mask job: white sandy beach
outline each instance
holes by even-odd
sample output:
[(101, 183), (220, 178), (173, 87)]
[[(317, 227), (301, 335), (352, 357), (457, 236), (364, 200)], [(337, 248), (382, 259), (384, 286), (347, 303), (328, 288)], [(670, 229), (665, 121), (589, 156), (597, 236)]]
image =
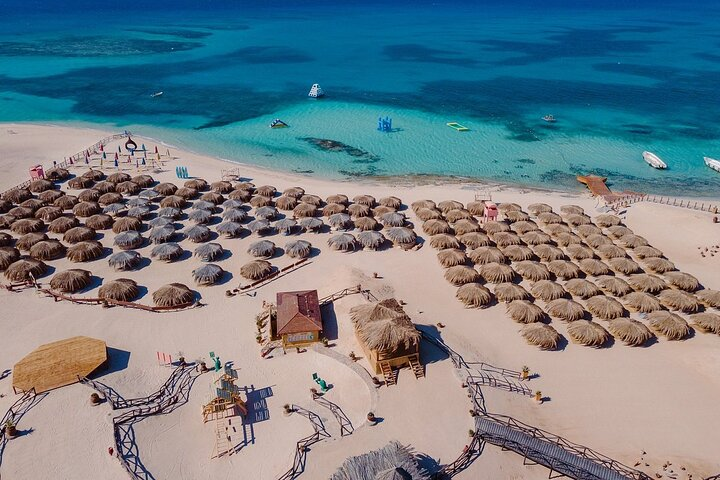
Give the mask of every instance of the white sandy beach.
[[(296, 440), (313, 432), (307, 420), (296, 414), (283, 416), (283, 404), (295, 404), (319, 413), (332, 437), (311, 447), (303, 479), (327, 479), (348, 456), (362, 454), (397, 439), (441, 464), (453, 461), (468, 442), (468, 429), (473, 428), (469, 399), (455, 376), (451, 362), (430, 346), (424, 353), (426, 377), (417, 381), (408, 369), (400, 371), (398, 385), (374, 390), (345, 363), (310, 349), (304, 353), (273, 351), (272, 358), (262, 359), (255, 338), (255, 314), (280, 291), (317, 289), (321, 297), (359, 283), (379, 298), (399, 298), (414, 323), (431, 326), (443, 322), (442, 339), (469, 361), (481, 361), (519, 371), (524, 364), (539, 375), (528, 384), (549, 399), (543, 403), (485, 386), (488, 411), (512, 417), (596, 450), (629, 466), (663, 478), (696, 479), (719, 473), (720, 417), (715, 414), (720, 393), (720, 336), (698, 332), (681, 342), (662, 339), (644, 347), (629, 347), (617, 340), (609, 348), (589, 348), (570, 342), (559, 351), (543, 351), (526, 343), (500, 303), (485, 309), (466, 309), (455, 297), (456, 288), (445, 281), (433, 247), (409, 251), (394, 248), (345, 254), (327, 248), (328, 234), (276, 235), (269, 237), (280, 248), (295, 238), (308, 239), (320, 251), (306, 265), (260, 288), (255, 296), (224, 294), (244, 282), (239, 268), (252, 258), (245, 250), (257, 237), (213, 239), (232, 254), (217, 262), (228, 274), (220, 286), (196, 287), (190, 272), (202, 263), (193, 256), (170, 264), (155, 260), (135, 271), (115, 272), (104, 258), (78, 265), (63, 259), (46, 262), (53, 268), (39, 281), (48, 282), (55, 270), (86, 268), (98, 279), (82, 296), (94, 296), (102, 282), (122, 277), (134, 279), (142, 286), (140, 303), (152, 305), (152, 291), (169, 282), (183, 282), (201, 295), (202, 308), (158, 314), (134, 310), (56, 302), (29, 289), (14, 293), (0, 289), (2, 346), (0, 353), (0, 372), (11, 367), (40, 344), (78, 335), (92, 336), (125, 353), (111, 358), (125, 358), (99, 379), (129, 398), (153, 393), (172, 372), (157, 364), (156, 351), (208, 361), (210, 350), (238, 368), (239, 384), (272, 393), (265, 400), (269, 418), (253, 424), (254, 441), (232, 456), (212, 459), (215, 432), (212, 423), (202, 424), (201, 406), (209, 393), (210, 375), (199, 376), (188, 402), (170, 414), (146, 419), (135, 426), (139, 457), (156, 479), (250, 478), (275, 480), (291, 466)], [(112, 412), (109, 405), (89, 406), (90, 387), (77, 384), (51, 391), (17, 426), (24, 434), (10, 441), (2, 454), (0, 473), (7, 480), (38, 478), (69, 479), (94, 478), (123, 479), (128, 477), (118, 460), (106, 452), (113, 443)], [(594, 217), (598, 201), (586, 195), (458, 184), (398, 185), (358, 181), (337, 182), (239, 165), (241, 175), (258, 185), (271, 184), (280, 190), (297, 185), (323, 198), (335, 193), (400, 197), (406, 206), (419, 199), (474, 201), (476, 193), (490, 195), (495, 202), (548, 203), (557, 212), (562, 205), (577, 204)], [(678, 270), (695, 275), (706, 288), (720, 289), (720, 255), (701, 257), (698, 249), (720, 242), (720, 227), (708, 213), (643, 202), (629, 206), (623, 222), (674, 262)], [(57, 126), (0, 124), (0, 192), (27, 180), (28, 166), (58, 162), (108, 135), (107, 131)], [(549, 475), (545, 466), (525, 466), (520, 456), (488, 444), (474, 463), (456, 478), (541, 479)], [(183, 184), (175, 175), (175, 165), (186, 166), (191, 176), (220, 181), (221, 170), (239, 166), (170, 147), (171, 156), (161, 173), (149, 172), (156, 180)], [(361, 353), (347, 311), (365, 300), (358, 294), (334, 302), (337, 335), (331, 350), (345, 357), (352, 351)], [(342, 438), (334, 418), (309, 398), (315, 371), (335, 386), (326, 397), (342, 408), (357, 430)], [(0, 381), (0, 415), (15, 401), (11, 376)], [(376, 426), (363, 425), (369, 410), (384, 420)], [(427, 238), (411, 209), (406, 212), (420, 237)], [(284, 254), (270, 261), (281, 268), (294, 262)], [(152, 150), (158, 141), (138, 136), (133, 139)], [(114, 235), (109, 229), (99, 241), (111, 248)], [(565, 338), (565, 323), (553, 320), (552, 324)], [(135, 164), (120, 164), (122, 170), (136, 175)], [(178, 242), (190, 253), (197, 245), (185, 240)], [(148, 259), (152, 245), (137, 250)], [(70, 171), (80, 174), (88, 168), (81, 164)], [(662, 467), (668, 460), (677, 477)], [(117, 150), (118, 141), (107, 148), (109, 153)]]

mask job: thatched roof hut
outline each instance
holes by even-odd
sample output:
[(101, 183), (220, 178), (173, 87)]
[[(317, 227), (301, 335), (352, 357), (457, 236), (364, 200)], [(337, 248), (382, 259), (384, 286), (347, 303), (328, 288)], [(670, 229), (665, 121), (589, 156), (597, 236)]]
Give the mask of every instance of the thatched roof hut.
[(197, 224), (204, 224), (209, 222), (212, 218), (212, 212), (207, 210), (199, 209), (193, 209), (188, 215), (188, 219), (193, 222)]
[(90, 284), (91, 278), (91, 272), (80, 269), (69, 269), (57, 273), (50, 279), (50, 287), (54, 290), (67, 293), (74, 293), (85, 288)]
[(549, 262), (566, 259), (565, 253), (559, 248), (552, 245), (545, 244), (541, 244), (533, 247), (533, 251), (541, 260)]
[(43, 221), (39, 219), (29, 218), (17, 220), (10, 227), (13, 232), (20, 234), (25, 234), (30, 233), (39, 232), (45, 228), (45, 225)]
[(565, 297), (568, 295), (563, 286), (558, 283), (548, 280), (541, 280), (534, 283), (531, 287), (531, 293), (534, 297), (539, 298), (546, 302), (548, 302)]
[(471, 267), (463, 265), (458, 265), (447, 269), (444, 274), (445, 279), (452, 284), (456, 286), (460, 286), (469, 283), (477, 283), (482, 279), (480, 274), (476, 270)]
[(122, 217), (118, 218), (114, 221), (112, 229), (114, 233), (118, 233), (130, 231), (137, 231), (141, 230), (142, 226), (142, 221), (135, 217)]
[(160, 226), (152, 228), (147, 238), (154, 244), (164, 243), (171, 240), (175, 233), (175, 229), (171, 224), (167, 224), (169, 225)]
[(160, 201), (160, 207), (168, 207), (180, 209), (185, 208), (187, 202), (185, 198), (177, 195), (171, 195), (164, 198)]
[(195, 225), (185, 229), (182, 233), (188, 240), (194, 243), (199, 243), (208, 241), (211, 237), (211, 233), (210, 229), (206, 226), (202, 225)]
[(64, 210), (71, 210), (79, 201), (77, 197), (73, 195), (65, 195), (53, 201), (53, 205), (63, 209)]
[(137, 184), (142, 188), (148, 188), (152, 186), (156, 181), (150, 175), (142, 174), (132, 177), (131, 181)]
[(221, 204), (226, 200), (220, 193), (214, 192), (208, 192), (201, 195), (200, 200), (202, 201), (211, 203), (216, 206)]
[(473, 308), (480, 308), (489, 305), (493, 299), (492, 293), (485, 287), (478, 283), (467, 283), (460, 286), (456, 292), (456, 296), (460, 301), (464, 303), (466, 307)]
[[(38, 195), (38, 199), (46, 204), (51, 204), (57, 200), (57, 199), (62, 197), (66, 195), (64, 191), (58, 190), (48, 190), (43, 192)], [(0, 206), (0, 210), (2, 210), (1, 205)]]
[(597, 250), (599, 254), (603, 259), (622, 258), (627, 256), (623, 249), (613, 244), (606, 244), (598, 247)]
[(679, 340), (683, 339), (689, 335), (691, 330), (686, 321), (681, 317), (675, 314), (665, 311), (656, 311), (648, 314), (649, 326), (656, 334), (662, 335), (669, 340)]
[(322, 215), (328, 217), (329, 217), (335, 214), (344, 213), (347, 209), (346, 205), (334, 203), (330, 203), (325, 206), (322, 210)]
[(247, 263), (241, 267), (240, 273), (245, 279), (256, 281), (264, 278), (272, 272), (272, 265), (268, 261), (262, 260), (254, 260)]
[(67, 243), (73, 244), (78, 243), (83, 241), (94, 240), (96, 236), (95, 230), (88, 227), (79, 226), (68, 229), (63, 236), (63, 240)]
[(663, 279), (654, 275), (646, 274), (629, 275), (628, 283), (636, 290), (649, 293), (657, 293), (668, 287)]
[(633, 291), (632, 287), (624, 280), (614, 276), (608, 275), (597, 277), (596, 284), (599, 286), (605, 291), (615, 296), (621, 297)]
[(565, 289), (573, 295), (584, 299), (601, 294), (601, 290), (593, 283), (585, 279), (577, 278), (566, 281)]
[(437, 249), (454, 248), (460, 248), (460, 243), (456, 237), (452, 235), (448, 234), (439, 234), (433, 235), (430, 239), (430, 244), (433, 248)]
[(634, 311), (647, 313), (662, 309), (662, 307), (658, 299), (654, 296), (644, 292), (630, 292), (623, 297), (623, 300), (628, 308)]
[(67, 232), (67, 231), (80, 225), (79, 220), (75, 217), (70, 217), (62, 216), (64, 217), (59, 217), (52, 221), (48, 226), (48, 230), (51, 232), (61, 234)]
[(610, 339), (610, 334), (600, 325), (594, 322), (583, 320), (577, 320), (569, 324), (567, 328), (568, 335), (574, 343), (586, 346), (601, 347)]
[(678, 310), (687, 313), (696, 313), (700, 308), (700, 303), (694, 295), (681, 290), (672, 289), (668, 289), (660, 292), (658, 295), (660, 301), (667, 309)]
[(260, 235), (268, 234), (272, 231), (272, 227), (269, 221), (264, 219), (257, 219), (250, 222), (245, 227), (252, 233)]
[(153, 300), (156, 306), (163, 307), (178, 307), (188, 305), (193, 302), (195, 295), (193, 291), (183, 284), (179, 283), (171, 283), (161, 287), (152, 294)]
[(582, 305), (572, 300), (564, 298), (561, 298), (548, 302), (546, 310), (549, 315), (567, 322), (570, 322), (581, 319), (585, 316), (585, 311)]
[(537, 215), (537, 220), (542, 223), (546, 225), (561, 224), (563, 223), (562, 217), (556, 213), (548, 212), (544, 212)]
[(593, 250), (586, 246), (582, 244), (569, 244), (566, 248), (569, 257), (575, 260), (579, 260), (589, 258), (593, 258), (594, 254)]
[(326, 199), (326, 203), (330, 204), (331, 203), (336, 203), (341, 204), (347, 206), (349, 202), (349, 199), (347, 195), (341, 194), (335, 194), (328, 196)]
[(434, 236), (440, 234), (450, 234), (454, 232), (447, 221), (439, 219), (431, 219), (424, 222), (422, 226), (423, 231), (428, 235)]
[(593, 235), (602, 235), (602, 230), (598, 227), (592, 224), (583, 224), (585, 225), (580, 225), (575, 229), (578, 235), (584, 238), (589, 237)]
[(462, 234), (458, 238), (461, 243), (467, 247), (472, 249), (484, 246), (488, 246), (492, 243), (489, 237), (483, 233), (479, 232), (470, 232)]
[(335, 229), (340, 230), (348, 229), (351, 224), (351, 219), (349, 215), (344, 213), (337, 213), (329, 217), (327, 221), (330, 226)]
[(16, 242), (16, 248), (22, 251), (29, 251), (32, 246), (37, 243), (48, 239), (48, 236), (46, 234), (37, 232), (31, 232), (20, 237)]
[(139, 253), (135, 251), (123, 251), (112, 254), (108, 260), (108, 264), (116, 270), (130, 270), (134, 268), (139, 264), (141, 257)]
[(562, 338), (560, 334), (552, 327), (543, 323), (536, 322), (525, 325), (521, 330), (522, 337), (529, 343), (539, 347), (544, 350), (553, 350), (557, 348)]
[(535, 261), (525, 260), (527, 261), (521, 261), (513, 264), (514, 270), (525, 279), (535, 282), (542, 280), (548, 280), (551, 278), (551, 274), (545, 265)]
[(177, 259), (182, 255), (184, 251), (180, 245), (176, 243), (172, 242), (161, 244), (154, 247), (151, 251), (150, 256), (153, 258), (157, 258), (162, 261), (171, 262)]
[(512, 261), (526, 261), (534, 258), (535, 256), (532, 250), (528, 247), (524, 245), (511, 245), (501, 249), (503, 254)]
[(492, 235), (501, 232), (506, 232), (510, 231), (510, 227), (506, 222), (498, 221), (491, 220), (483, 223), (483, 229), (488, 235)]
[(503, 247), (513, 245), (522, 245), (523, 242), (520, 240), (519, 236), (513, 233), (509, 232), (499, 232), (489, 235), (498, 247)]
[(222, 278), (225, 272), (220, 266), (213, 264), (205, 264), (193, 270), (192, 275), (195, 282), (200, 285), (212, 285)]
[(653, 247), (649, 246), (640, 246), (633, 249), (633, 253), (640, 259), (651, 258), (658, 258), (663, 256), (663, 253), (659, 250)]
[(130, 181), (124, 181), (126, 182), (121, 182), (116, 185), (116, 192), (126, 195), (137, 195), (141, 190), (141, 186), (134, 182)]
[(720, 334), (720, 315), (712, 312), (702, 312), (690, 316), (694, 327), (702, 332)]
[(359, 217), (354, 220), (355, 227), (361, 231), (372, 231), (378, 229), (379, 223), (372, 217)]
[(525, 244), (529, 245), (533, 245), (548, 244), (552, 243), (551, 237), (547, 234), (539, 231), (531, 231), (521, 235), (521, 239)]
[(538, 306), (527, 300), (516, 300), (508, 303), (506, 306), (506, 312), (515, 322), (527, 324), (538, 322), (542, 322), (546, 317), (545, 312)]
[(599, 260), (595, 259), (583, 259), (579, 260), (578, 264), (580, 268), (584, 273), (588, 275), (595, 276), (605, 275), (610, 272), (610, 268), (606, 264)]
[(669, 283), (673, 286), (679, 289), (684, 290), (689, 292), (693, 292), (700, 288), (700, 283), (697, 278), (687, 273), (675, 271), (664, 273), (664, 277), (669, 281)]
[(135, 281), (125, 278), (120, 278), (106, 283), (101, 286), (98, 292), (98, 296), (103, 299), (129, 302), (135, 299), (139, 294), (139, 290)]
[(440, 250), (437, 254), (437, 257), (439, 262), (443, 267), (447, 268), (458, 265), (463, 265), (467, 263), (468, 259), (464, 251), (454, 248)]
[(308, 218), (303, 218), (299, 220), (299, 224), (304, 230), (309, 231), (320, 232), (324, 225), (323, 221), (317, 218), (311, 217), (306, 217)]
[(257, 241), (250, 244), (246, 252), (255, 257), (262, 258), (269, 258), (273, 256), (275, 252), (275, 244), (268, 240), (260, 240), (262, 241)]
[(506, 263), (507, 259), (503, 253), (495, 247), (486, 246), (472, 250), (469, 254), (470, 259), (476, 264), (481, 265), (492, 263)]
[(543, 203), (533, 203), (528, 206), (527, 209), (531, 214), (536, 216), (542, 213), (552, 212), (552, 208), (550, 205)]
[(139, 247), (144, 243), (144, 239), (139, 232), (132, 230), (128, 230), (130, 231), (125, 231), (117, 235), (114, 240), (114, 245), (118, 247), (123, 250), (135, 249)]
[(477, 222), (473, 220), (466, 219), (462, 219), (457, 221), (453, 224), (453, 228), (457, 236), (461, 236), (470, 233), (479, 233), (481, 230), (481, 228)]
[(519, 221), (511, 224), (510, 229), (514, 232), (520, 235), (525, 234), (529, 232), (540, 232), (540, 230), (536, 223), (532, 221)]
[(233, 238), (241, 235), (245, 228), (239, 223), (231, 221), (227, 221), (218, 225), (216, 228), (217, 233), (227, 238)]
[(386, 232), (386, 237), (396, 245), (406, 248), (413, 246), (416, 244), (417, 237), (415, 233), (412, 229), (405, 227), (390, 227)]
[(67, 183), (68, 188), (77, 190), (81, 189), (85, 189), (90, 187), (95, 183), (92, 179), (85, 177), (81, 176), (77, 176), (69, 180)]
[(460, 220), (465, 219), (474, 219), (473, 215), (468, 211), (464, 209), (454, 209), (445, 213), (444, 216), (447, 221), (451, 223), (454, 223)]
[(93, 215), (101, 213), (102, 209), (97, 202), (88, 202), (84, 201), (79, 203), (73, 207), (73, 212), (76, 216), (81, 217), (89, 217)]
[(696, 296), (700, 302), (702, 302), (705, 306), (710, 307), (720, 308), (720, 291), (709, 289), (703, 289), (696, 292)]
[(527, 300), (531, 299), (530, 293), (521, 286), (510, 282), (503, 282), (505, 283), (500, 283), (495, 286), (494, 291), (495, 295), (500, 302), (511, 302), (517, 300)]
[(207, 243), (198, 247), (194, 250), (193, 255), (206, 262), (212, 261), (219, 257), (224, 253), (224, 249), (220, 244), (216, 243)]
[(4, 270), (11, 264), (21, 258), (19, 250), (15, 248), (7, 246), (2, 246), (4, 247), (0, 247), (0, 270)]
[(633, 234), (628, 234), (619, 238), (619, 243), (627, 248), (635, 249), (635, 248), (643, 246), (648, 246), (649, 242), (644, 238), (640, 236)]
[(417, 211), (423, 208), (434, 209), (438, 208), (437, 207), (436, 203), (432, 200), (426, 199), (424, 200), (420, 200), (416, 201), (411, 204), (411, 208), (417, 213)]
[(302, 218), (306, 217), (313, 217), (317, 214), (317, 209), (315, 206), (308, 203), (299, 203), (293, 210), (293, 216)]
[(610, 320), (628, 315), (622, 304), (613, 298), (603, 295), (597, 295), (587, 300), (586, 304), (587, 308), (592, 314), (606, 320)]
[(32, 277), (37, 278), (45, 274), (47, 270), (47, 267), (45, 263), (39, 260), (31, 258), (22, 258), (10, 264), (5, 270), (4, 274), (7, 279), (13, 282), (25, 282), (31, 280)]
[(396, 441), (392, 441), (382, 448), (362, 455), (348, 458), (329, 480), (428, 480), (432, 477), (421, 466), (410, 448), (402, 445)]
[(348, 213), (354, 218), (358, 218), (363, 217), (372, 216), (373, 212), (367, 205), (357, 204), (351, 204), (347, 209)]
[(426, 221), (432, 219), (443, 219), (442, 215), (440, 211), (436, 209), (420, 208), (416, 213), (417, 217), (422, 221)]
[(496, 262), (491, 262), (481, 265), (479, 268), (480, 275), (487, 281), (493, 283), (498, 283), (511, 282), (515, 276), (515, 271), (507, 264)]
[(310, 255), (312, 247), (311, 243), (307, 241), (303, 240), (296, 240), (287, 243), (284, 249), (285, 253), (292, 258), (306, 258)]
[(245, 210), (236, 208), (229, 208), (224, 211), (222, 215), (223, 219), (226, 221), (236, 222), (240, 222), (244, 221), (248, 218), (248, 214)]
[(612, 240), (608, 237), (600, 233), (597, 234), (591, 234), (585, 238), (585, 242), (589, 245), (594, 248), (598, 248), (604, 245), (613, 245)]
[(405, 224), (405, 217), (403, 214), (395, 212), (384, 213), (379, 219), (381, 224), (386, 227), (403, 227)]
[(643, 271), (638, 264), (634, 261), (628, 258), (621, 257), (623, 258), (612, 258), (608, 260), (608, 264), (614, 271), (628, 275), (636, 273)]
[(46, 206), (38, 209), (35, 213), (35, 218), (38, 218), (46, 222), (50, 222), (62, 216), (64, 211), (61, 208), (53, 206)]
[(338, 251), (349, 252), (355, 250), (356, 244), (356, 240), (354, 236), (348, 233), (342, 233), (330, 237), (327, 242), (331, 249)]
[(370, 230), (368, 231), (363, 231), (358, 234), (357, 239), (360, 244), (364, 249), (369, 250), (376, 250), (384, 244), (386, 240), (382, 233), (375, 231)]

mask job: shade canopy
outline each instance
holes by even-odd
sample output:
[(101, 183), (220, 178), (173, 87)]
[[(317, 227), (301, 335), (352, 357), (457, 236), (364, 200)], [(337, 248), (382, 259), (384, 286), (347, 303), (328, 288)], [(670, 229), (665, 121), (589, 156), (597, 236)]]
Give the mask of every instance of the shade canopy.
[(193, 291), (183, 284), (179, 283), (171, 283), (161, 287), (152, 294), (153, 302), (160, 307), (178, 307), (185, 306), (193, 302), (195, 295)]

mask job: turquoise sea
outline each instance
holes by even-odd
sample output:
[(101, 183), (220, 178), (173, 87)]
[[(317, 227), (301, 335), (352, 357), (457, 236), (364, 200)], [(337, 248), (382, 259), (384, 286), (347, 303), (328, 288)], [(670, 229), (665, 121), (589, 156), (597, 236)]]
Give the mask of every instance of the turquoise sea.
[[(703, 165), (703, 156), (720, 157), (720, 4), (643, 1), (441, 1), (347, 2), (280, 0), (274, 2), (166, 1), (108, 1), (70, 0), (63, 2), (5, 0), (0, 18), (0, 121), (99, 123), (114, 129), (131, 129), (192, 150), (272, 168), (334, 178), (417, 175), (466, 177), (553, 189), (581, 190), (574, 175), (590, 172), (608, 176), (613, 188), (691, 196), (719, 196), (720, 176)], [(642, 150), (654, 151), (671, 166), (667, 171), (656, 171), (642, 161)], [(320, 83), (328, 95), (319, 101), (306, 97), (312, 83)], [(376, 130), (378, 116), (391, 116), (394, 130), (386, 134)], [(339, 142), (332, 152), (318, 146), (319, 139)], [(458, 133), (445, 125), (454, 120), (471, 130)], [(285, 120), (291, 128), (269, 129), (274, 118)], [(552, 125), (541, 118), (551, 113), (559, 120)]]

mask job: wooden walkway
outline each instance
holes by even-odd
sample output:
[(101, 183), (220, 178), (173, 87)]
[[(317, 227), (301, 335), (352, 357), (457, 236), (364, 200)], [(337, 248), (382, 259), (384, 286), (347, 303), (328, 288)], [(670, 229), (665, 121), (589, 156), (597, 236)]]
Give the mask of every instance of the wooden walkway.
[(593, 196), (599, 197), (604, 199), (606, 203), (610, 204), (645, 196), (645, 194), (631, 191), (625, 191), (618, 193), (612, 192), (606, 184), (607, 178), (594, 175), (581, 175), (576, 177), (579, 182), (585, 184)]

